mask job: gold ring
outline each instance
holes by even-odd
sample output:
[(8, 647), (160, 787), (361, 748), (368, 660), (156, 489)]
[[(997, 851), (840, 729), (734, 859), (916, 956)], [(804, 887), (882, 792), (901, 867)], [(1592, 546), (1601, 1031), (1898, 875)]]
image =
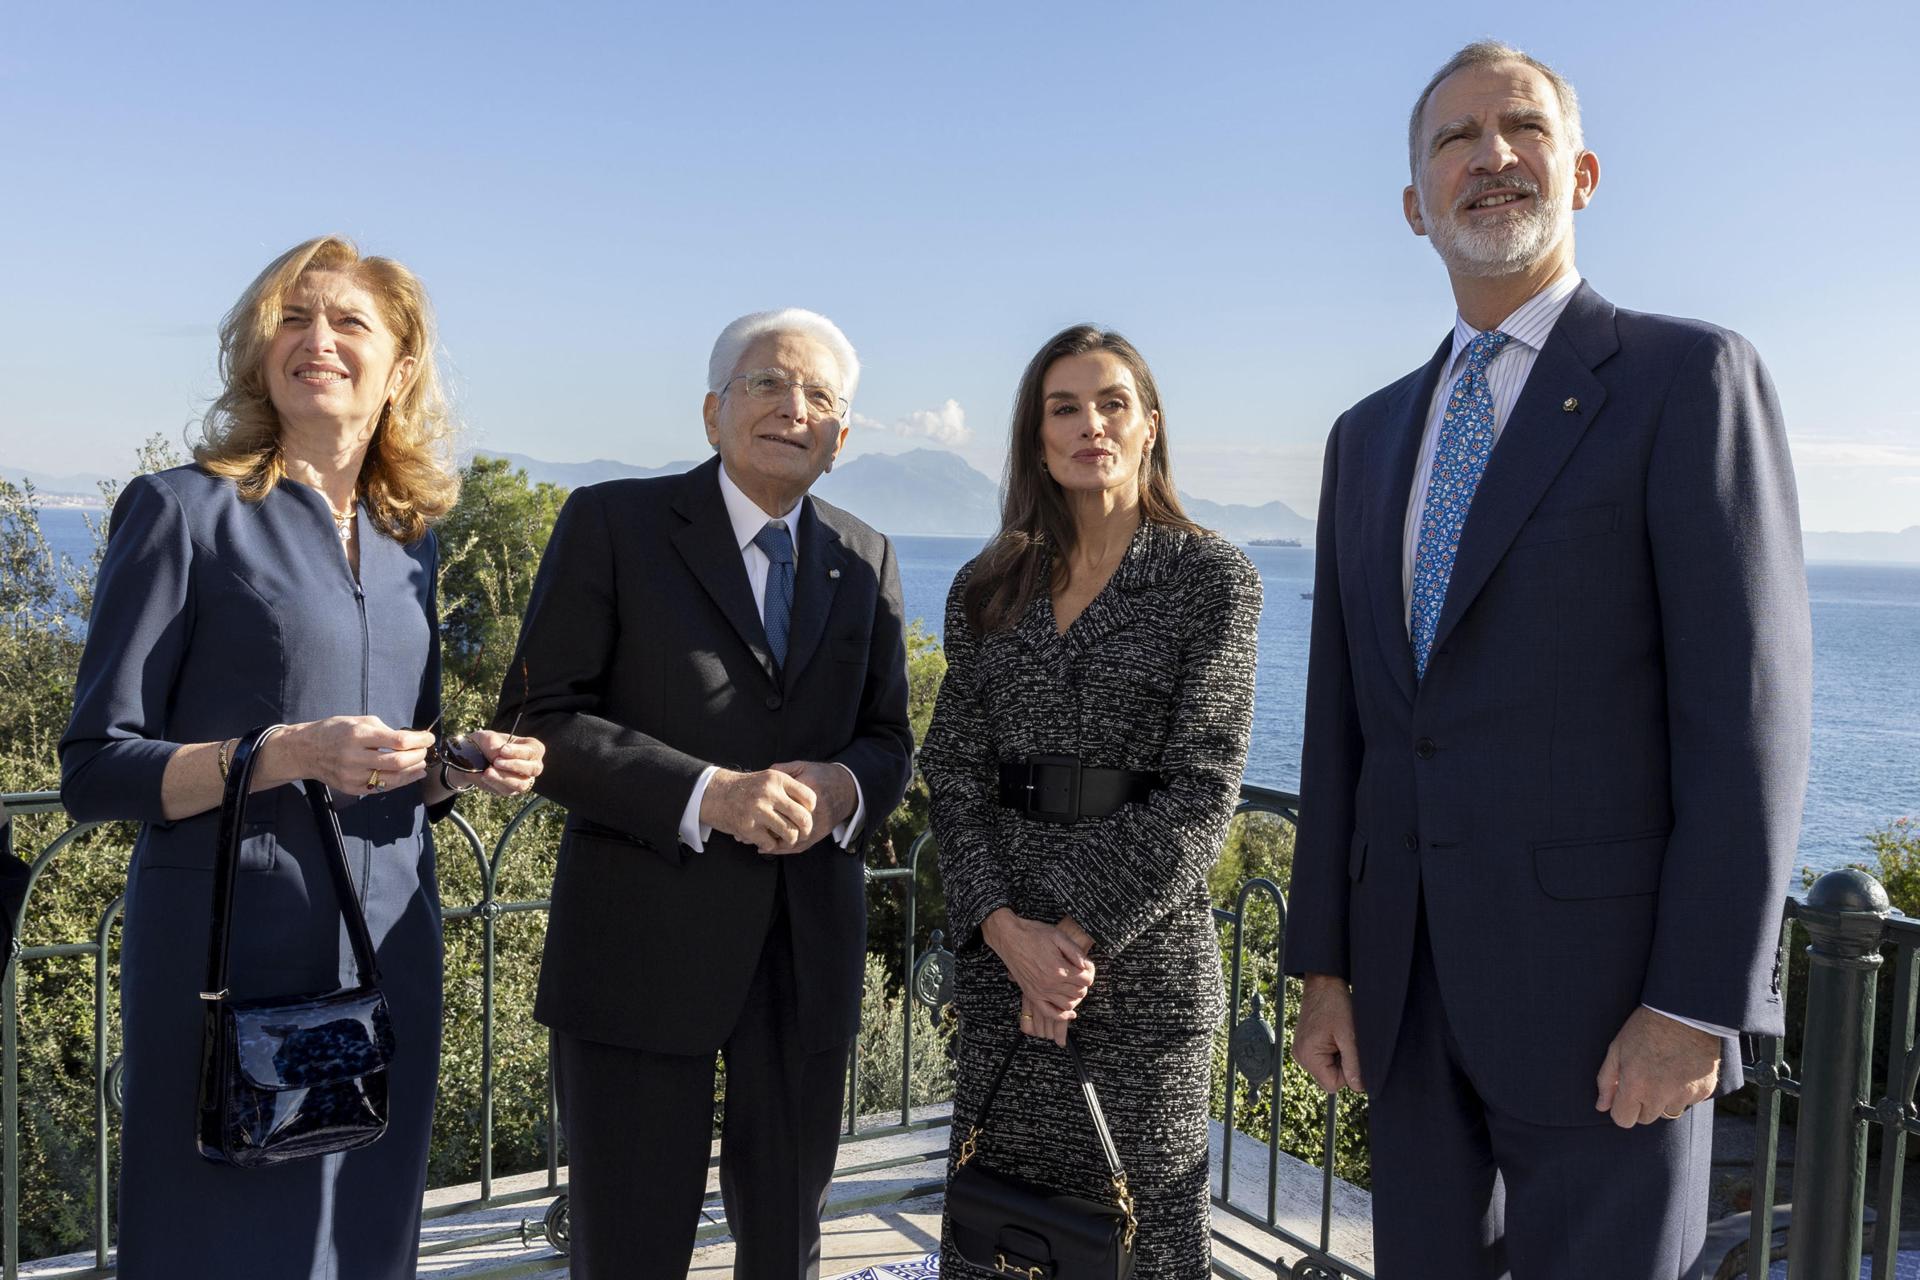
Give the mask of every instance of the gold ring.
[(386, 785), (379, 770), (372, 770), (366, 785), (370, 790), (378, 791), (384, 789)]
[(1022, 1012), (1021, 1017), (1022, 1021), (1031, 1021), (1032, 1019), (1031, 1014), (1027, 1012)]
[(1663, 1110), (1662, 1114), (1664, 1118), (1672, 1120), (1678, 1119), (1683, 1117), (1685, 1113), (1684, 1106), (1680, 1111), (1668, 1113)]

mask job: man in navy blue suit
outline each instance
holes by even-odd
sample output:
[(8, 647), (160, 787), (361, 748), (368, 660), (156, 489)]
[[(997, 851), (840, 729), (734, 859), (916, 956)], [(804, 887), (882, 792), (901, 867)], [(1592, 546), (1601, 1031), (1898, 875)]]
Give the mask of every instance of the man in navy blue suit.
[(1405, 217), (1446, 263), (1458, 312), (1453, 329), (1426, 365), (1357, 404), (1337, 421), (1327, 447), (1319, 518), (1302, 798), (1284, 967), (1306, 979), (1294, 1055), (1324, 1086), (1370, 1093), (1376, 1262), (1382, 1280), (1692, 1277), (1702, 1260), (1713, 1094), (1739, 1084), (1738, 1033), (1783, 1031), (1775, 955), (1806, 780), (1810, 710), (1810, 631), (1793, 474), (1776, 396), (1755, 352), (1740, 336), (1700, 322), (1619, 310), (1582, 282), (1574, 264), (1573, 213), (1589, 203), (1601, 176), (1569, 84), (1540, 61), (1486, 41), (1463, 49), (1428, 83), (1411, 112)]

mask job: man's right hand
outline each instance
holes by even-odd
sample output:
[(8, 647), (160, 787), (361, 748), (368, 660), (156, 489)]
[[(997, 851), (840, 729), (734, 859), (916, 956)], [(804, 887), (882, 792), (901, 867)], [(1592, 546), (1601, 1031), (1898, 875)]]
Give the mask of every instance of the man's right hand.
[(1072, 1020), (1075, 1007), (1085, 998), (1095, 978), (1095, 967), (1084, 951), (1058, 927), (1018, 916), (1012, 909), (1002, 906), (989, 915), (982, 925), (982, 934), (1037, 1013), (1053, 1019)]
[(1352, 999), (1347, 983), (1335, 975), (1309, 974), (1305, 976), (1301, 1007), (1292, 1048), (1292, 1057), (1330, 1094), (1343, 1086), (1360, 1093), (1365, 1093), (1358, 1057)]
[(701, 799), (699, 822), (725, 833), (763, 853), (788, 852), (809, 846), (818, 798), (812, 789), (791, 775), (775, 770), (741, 773), (720, 769), (713, 774)]

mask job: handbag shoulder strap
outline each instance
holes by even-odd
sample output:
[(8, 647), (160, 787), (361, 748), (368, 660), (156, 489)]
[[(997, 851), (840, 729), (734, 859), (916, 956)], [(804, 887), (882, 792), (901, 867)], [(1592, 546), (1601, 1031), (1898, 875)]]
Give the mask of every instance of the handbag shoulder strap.
[[(1110, 1173), (1118, 1186), (1125, 1186), (1125, 1170), (1099, 1101), (1096, 1088), (1088, 1073), (1073, 1030), (1069, 1028), (1066, 1051), (1076, 1075), (1091, 1119)], [(1022, 1034), (1011, 1049), (1003, 1055), (981, 1103), (971, 1131), (963, 1144), (962, 1165), (971, 1157), (978, 1136), (984, 1131), (994, 1103), (1015, 1056), (1027, 1041), (1037, 1038)]]
[[(217, 831), (207, 980), (200, 999), (215, 1002), (227, 998), (233, 906), (241, 841), (258, 753), (265, 741), (285, 726), (275, 725), (256, 728), (240, 736), (230, 762)], [(347, 929), (360, 990), (372, 989), (379, 980), (374, 950), (362, 907), (345, 855), (343, 836), (328, 788), (316, 780), (305, 780), (304, 789), (319, 832), (323, 852)]]

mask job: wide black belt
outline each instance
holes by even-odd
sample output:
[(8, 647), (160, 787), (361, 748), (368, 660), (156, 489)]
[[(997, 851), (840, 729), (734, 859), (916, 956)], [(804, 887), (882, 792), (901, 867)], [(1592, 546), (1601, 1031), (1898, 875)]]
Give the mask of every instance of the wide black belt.
[(1159, 775), (1139, 770), (1083, 766), (1078, 756), (1058, 755), (1034, 755), (1023, 760), (1003, 761), (1000, 765), (1000, 804), (1039, 819), (1058, 822), (1105, 817), (1127, 803), (1144, 802), (1160, 787)]

